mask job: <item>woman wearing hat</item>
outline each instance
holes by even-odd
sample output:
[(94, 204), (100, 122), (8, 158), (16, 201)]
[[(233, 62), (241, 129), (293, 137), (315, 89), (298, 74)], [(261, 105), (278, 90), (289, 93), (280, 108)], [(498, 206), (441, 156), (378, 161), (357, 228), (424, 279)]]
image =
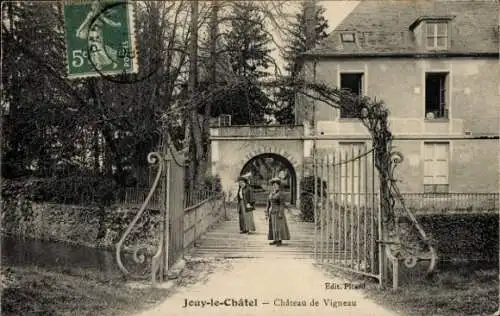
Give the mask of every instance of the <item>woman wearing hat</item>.
[(239, 187), (237, 195), (240, 233), (249, 233), (256, 231), (253, 214), (254, 206), (255, 203), (252, 190), (248, 183), (248, 179), (243, 176), (238, 177)]
[(279, 178), (274, 178), (269, 181), (273, 187), (273, 189), (269, 196), (266, 211), (266, 218), (269, 219), (269, 225), (268, 240), (272, 240), (269, 245), (276, 245), (278, 246), (282, 244), (282, 240), (290, 240), (290, 234), (286, 219), (284, 210), (286, 206), (284, 196), (282, 192), (280, 191), (281, 181)]

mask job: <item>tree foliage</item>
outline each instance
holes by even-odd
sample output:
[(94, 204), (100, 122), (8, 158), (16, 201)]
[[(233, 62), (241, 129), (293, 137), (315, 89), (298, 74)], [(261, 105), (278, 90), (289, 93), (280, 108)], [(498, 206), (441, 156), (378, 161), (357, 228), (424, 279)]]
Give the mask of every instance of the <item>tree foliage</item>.
[[(209, 153), (209, 118), (224, 114), (232, 114), (234, 124), (264, 123), (272, 107), (269, 90), (265, 83), (273, 80), (271, 70), (276, 65), (270, 54), (273, 39), (264, 26), (266, 20), (273, 16), (267, 8), (251, 2), (237, 2), (223, 3), (231, 9), (214, 16), (216, 25), (228, 20), (227, 29), (216, 30), (208, 40), (211, 47), (215, 37), (221, 39), (210, 53), (208, 59), (199, 58), (200, 67), (211, 69), (217, 64), (223, 71), (201, 82), (192, 93), (185, 89), (188, 77), (190, 28), (186, 27), (191, 17), (189, 1), (135, 3), (138, 52), (140, 75), (123, 75), (121, 79), (132, 79), (150, 74), (143, 80), (128, 84), (122, 84), (99, 77), (70, 81), (66, 76), (64, 32), (62, 3), (32, 2), (7, 2), (2, 4), (3, 71), (2, 82), (2, 134), (2, 177), (14, 178), (23, 176), (52, 177), (80, 176), (85, 172), (111, 179), (121, 187), (134, 185), (148, 187), (148, 168), (146, 155), (155, 149), (167, 130), (176, 149), (194, 146), (197, 150), (191, 152), (191, 161), (204, 162), (189, 166), (197, 170), (189, 180), (201, 183), (206, 171)], [(190, 121), (200, 125), (200, 134), (188, 143), (185, 138), (185, 127)], [(197, 19), (199, 27), (209, 25), (212, 6), (201, 5), (200, 15)], [(197, 114), (194, 121), (191, 114), (194, 110)]]
[(169, 115), (168, 128), (176, 144), (180, 146), (182, 127), (178, 118), (182, 115), (176, 106), (179, 92), (178, 86), (185, 78), (183, 73), (186, 62), (186, 41), (190, 33), (180, 26), (186, 21), (186, 2), (169, 3), (159, 2), (149, 2), (137, 4), (137, 35), (139, 50), (139, 68), (152, 76), (133, 84), (120, 84), (101, 77), (78, 80), (66, 79), (65, 53), (62, 3), (20, 2), (2, 3), (3, 75), (2, 109), (4, 141), (2, 145), (2, 177), (14, 177), (29, 175), (44, 177), (51, 176), (63, 169), (66, 174), (83, 170), (113, 178), (123, 186), (130, 185), (142, 179), (147, 182), (147, 166), (146, 155), (155, 148), (161, 136), (159, 116)]
[(78, 110), (85, 102), (77, 96), (86, 88), (82, 85), (71, 85), (63, 79), (65, 68), (61, 60), (64, 60), (64, 46), (59, 7), (38, 4), (33, 2), (19, 3), (10, 2), (2, 4), (3, 21), (2, 26), (3, 49), (2, 73), (2, 106), (3, 122), (2, 131), (5, 139), (2, 145), (2, 175), (12, 177), (30, 174), (30, 168), (38, 175), (47, 175), (56, 163), (73, 163), (72, 157), (81, 153), (81, 132), (74, 124), (78, 117)]
[[(308, 21), (307, 17), (308, 1), (301, 1), (299, 10), (294, 19), (286, 30), (285, 49), (282, 55), (285, 64), (284, 68), (286, 76), (290, 78), (290, 82), (298, 78), (301, 70), (301, 64), (298, 62), (297, 57), (312, 47), (308, 47), (308, 29), (307, 25)], [(279, 89), (278, 96), (280, 103), (280, 107), (275, 113), (276, 119), (282, 124), (294, 124), (295, 90), (289, 86), (284, 86)], [(326, 10), (321, 5), (317, 5), (314, 9), (314, 27), (313, 38), (310, 42), (315, 45), (318, 44), (327, 37), (326, 31), (328, 27), (328, 23), (324, 15)]]
[(273, 63), (271, 56), (272, 49), (270, 48), (271, 38), (265, 27), (263, 14), (257, 6), (251, 2), (245, 1), (235, 1), (231, 6), (231, 12), (229, 16), (230, 23), (230, 27), (229, 31), (226, 35), (226, 47), (229, 57), (232, 69), (237, 78), (245, 83), (240, 90), (233, 90), (229, 97), (219, 107), (217, 114), (224, 113), (233, 115), (235, 124), (244, 124), (261, 123), (265, 122), (265, 114), (268, 114), (269, 105), (271, 101), (265, 92), (256, 83), (257, 80), (266, 78), (270, 76), (269, 69)]

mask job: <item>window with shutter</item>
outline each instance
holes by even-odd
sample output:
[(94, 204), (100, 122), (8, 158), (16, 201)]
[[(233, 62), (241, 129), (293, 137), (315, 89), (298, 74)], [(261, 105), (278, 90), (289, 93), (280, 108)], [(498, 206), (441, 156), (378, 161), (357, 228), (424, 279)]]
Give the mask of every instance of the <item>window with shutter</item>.
[(448, 118), (447, 99), (447, 73), (435, 73), (431, 72), (426, 74), (425, 99), (425, 107), (426, 119), (437, 118)]
[[(357, 96), (363, 96), (363, 87), (362, 83), (363, 79), (363, 73), (341, 73), (340, 78), (340, 87), (342, 90), (346, 90), (353, 94)], [(355, 104), (350, 107), (341, 107), (340, 112), (340, 118), (355, 118), (359, 117), (360, 113), (360, 109), (359, 109), (357, 104)], [(341, 103), (345, 102), (341, 100)]]
[(446, 107), (446, 101), (445, 103), (446, 97), (446, 91), (445, 80), (440, 80), (439, 83), (440, 92), (439, 97), (439, 107), (438, 112), (439, 110), (438, 117), (447, 117), (447, 115), (445, 115)]
[(424, 146), (424, 193), (447, 193), (449, 189), (449, 143), (425, 143)]

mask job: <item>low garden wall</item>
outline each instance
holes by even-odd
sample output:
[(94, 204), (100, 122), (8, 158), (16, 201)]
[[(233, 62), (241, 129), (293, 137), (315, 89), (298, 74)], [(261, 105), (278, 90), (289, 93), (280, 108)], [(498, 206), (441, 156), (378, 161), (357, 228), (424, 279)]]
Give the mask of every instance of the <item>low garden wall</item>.
[[(2, 234), (10, 235), (34, 239), (52, 241), (61, 241), (96, 248), (114, 250), (116, 244), (137, 213), (138, 208), (130, 208), (115, 206), (103, 208), (46, 203), (37, 203), (21, 199), (13, 203), (3, 202), (1, 216), (2, 226), (1, 230)], [(184, 247), (190, 247), (210, 226), (222, 219), (225, 213), (223, 199), (209, 199), (191, 208), (186, 209), (184, 217)], [(161, 220), (161, 213), (157, 210), (150, 210), (146, 209), (124, 244), (124, 248), (126, 252), (129, 246), (146, 245), (148, 253), (154, 253), (158, 246)]]
[[(407, 195), (413, 198), (405, 198), (407, 207), (417, 219), (437, 250), (440, 262), (459, 261), (497, 263), (499, 258), (499, 211), (498, 194), (449, 194), (436, 197), (426, 194)], [(369, 220), (377, 218), (370, 207), (365, 211), (364, 207), (359, 208), (336, 204), (332, 212), (327, 212), (322, 209), (322, 202), (318, 201), (319, 216), (317, 222), (318, 228), (323, 223), (334, 223), (337, 232), (343, 231), (344, 227), (350, 227), (349, 219), (354, 218), (353, 229), (358, 226), (364, 230), (365, 217)], [(308, 194), (301, 199), (301, 216), (310, 221), (314, 221), (314, 207), (312, 195)], [(332, 202), (327, 203), (326, 209), (332, 208)], [(398, 214), (406, 214), (402, 209), (398, 209)], [(344, 219), (339, 226), (339, 218)], [(396, 208), (401, 207), (397, 203)]]
[(222, 199), (209, 199), (207, 201), (186, 209), (184, 217), (184, 248), (186, 249), (194, 245), (196, 240), (198, 240), (208, 229), (221, 220), (226, 218), (226, 208)]

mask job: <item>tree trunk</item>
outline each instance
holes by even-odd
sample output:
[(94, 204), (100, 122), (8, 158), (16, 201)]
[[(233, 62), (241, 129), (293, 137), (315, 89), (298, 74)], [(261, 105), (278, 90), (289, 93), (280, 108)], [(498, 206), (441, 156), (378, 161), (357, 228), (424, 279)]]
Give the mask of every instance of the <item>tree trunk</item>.
[[(306, 21), (306, 31), (305, 52), (313, 48), (314, 48), (316, 39), (315, 33), (316, 19), (316, 0), (307, 0), (307, 4), (305, 8), (304, 16)], [(303, 116), (302, 120), (307, 116), (309, 105), (307, 101), (302, 97), (303, 102), (302, 107), (305, 107), (305, 111), (299, 114), (297, 109), (297, 105), (295, 105), (295, 124), (301, 124), (299, 116)], [(302, 64), (301, 67), (297, 69), (295, 76), (291, 79), (294, 81), (297, 79), (296, 76), (300, 76), (305, 83), (307, 77), (305, 68)], [(315, 119), (314, 116), (311, 120), (312, 130), (315, 136)], [(296, 103), (297, 93), (298, 93), (297, 88), (294, 83), (294, 94), (293, 99)], [(313, 104), (312, 109), (313, 113), (315, 111), (314, 106), (314, 99), (310, 102)], [(313, 145), (314, 149), (316, 143), (314, 140)]]
[[(212, 3), (211, 19), (210, 24), (210, 81), (212, 86), (217, 86), (217, 47), (218, 25), (218, 20), (219, 4), (217, 0), (213, 0)], [(212, 110), (212, 102), (207, 102), (205, 109), (204, 116), (202, 121), (203, 151), (203, 156), (202, 161), (203, 165), (200, 170), (204, 173), (208, 170), (208, 164), (210, 157), (210, 122)]]
[(93, 132), (93, 143), (94, 147), (93, 151), (94, 157), (94, 169), (95, 175), (101, 174), (100, 173), (100, 152), (99, 135), (99, 131), (97, 127), (94, 127)]
[(191, 100), (190, 105), (190, 122), (189, 127), (190, 143), (189, 141), (190, 149), (190, 174), (189, 191), (193, 192), (199, 181), (200, 177), (199, 162), (202, 146), (201, 130), (198, 121), (198, 109), (196, 105), (195, 93), (197, 89), (198, 83), (197, 55), (198, 43), (198, 0), (193, 0), (191, 3), (191, 34), (189, 54), (190, 56), (189, 79), (189, 92)]

